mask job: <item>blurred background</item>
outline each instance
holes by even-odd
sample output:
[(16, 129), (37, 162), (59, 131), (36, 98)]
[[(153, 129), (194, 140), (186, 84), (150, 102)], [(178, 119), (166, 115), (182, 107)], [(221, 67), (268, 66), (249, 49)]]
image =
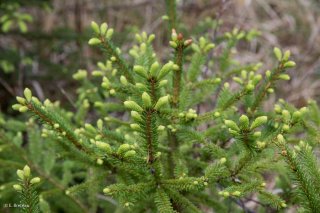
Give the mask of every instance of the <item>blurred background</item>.
[[(42, 101), (47, 97), (53, 100), (59, 100), (66, 105), (75, 95), (76, 83), (71, 76), (79, 69), (86, 69), (90, 72), (94, 70), (96, 62), (105, 60), (101, 52), (88, 46), (87, 42), (91, 35), (90, 23), (93, 19), (96, 23), (106, 22), (115, 29), (114, 39), (116, 44), (120, 46), (124, 54), (133, 44), (135, 33), (145, 31), (156, 35), (154, 47), (161, 61), (167, 60), (170, 50), (168, 43), (168, 23), (161, 17), (166, 14), (165, 1), (152, 0), (30, 0), (2, 0), (0, 4), (0, 99), (1, 111), (6, 113), (13, 114), (10, 106), (15, 102), (15, 96), (21, 94), (26, 86), (30, 87)], [(178, 9), (179, 29), (186, 36), (197, 38), (206, 33), (214, 41), (221, 35), (236, 28), (243, 30), (254, 30), (259, 36), (251, 42), (240, 42), (234, 51), (236, 59), (243, 63), (262, 61), (265, 67), (271, 67), (275, 61), (272, 55), (273, 46), (278, 46), (282, 49), (290, 49), (298, 67), (290, 72), (292, 79), (281, 85), (276, 96), (272, 99), (283, 98), (299, 107), (305, 105), (310, 98), (320, 100), (320, 0), (180, 0), (177, 4)], [(219, 48), (215, 48), (215, 54), (219, 54)]]

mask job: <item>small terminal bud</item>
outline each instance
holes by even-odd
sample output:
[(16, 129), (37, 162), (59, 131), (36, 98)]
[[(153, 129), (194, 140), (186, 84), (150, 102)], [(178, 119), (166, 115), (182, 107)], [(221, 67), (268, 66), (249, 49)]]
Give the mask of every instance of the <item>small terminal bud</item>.
[(151, 76), (154, 76), (154, 78), (157, 74), (159, 67), (159, 63), (158, 62), (154, 62), (151, 66), (149, 71)]
[(97, 45), (101, 43), (101, 40), (97, 38), (91, 38), (88, 42), (89, 45), (94, 46), (92, 45)]
[(219, 160), (220, 164), (222, 164), (226, 163), (227, 159), (224, 157)]
[(144, 67), (139, 65), (135, 65), (133, 68), (134, 71), (139, 75), (145, 78), (147, 78), (148, 77), (147, 72)]
[(23, 169), (24, 177), (29, 177), (31, 172), (30, 167), (27, 165), (25, 165)]
[(163, 131), (165, 128), (165, 126), (161, 125), (159, 125), (157, 129), (159, 131)]
[(128, 151), (124, 154), (125, 159), (126, 158), (130, 158), (136, 155), (136, 151), (132, 150), (130, 150)]
[(103, 164), (103, 160), (99, 158), (98, 158), (96, 162), (97, 162), (98, 165), (102, 165)]
[(241, 195), (241, 192), (239, 191), (236, 191), (232, 192), (233, 197), (234, 196), (238, 196), (237, 197)]
[(224, 122), (227, 127), (233, 130), (238, 131), (240, 130), (238, 126), (234, 121), (230, 120), (225, 120)]
[(257, 117), (253, 122), (251, 125), (250, 129), (252, 130), (266, 123), (268, 119), (267, 116), (259, 116), (261, 117)]
[(28, 107), (26, 106), (22, 106), (19, 108), (19, 112), (23, 113), (28, 111)]
[(107, 31), (108, 26), (107, 23), (102, 23), (100, 27), (100, 31), (101, 35), (105, 35)]
[(240, 127), (245, 128), (245, 129), (249, 128), (249, 120), (248, 116), (244, 115), (242, 115), (239, 119)]
[(142, 100), (145, 107), (151, 107), (152, 104), (150, 95), (146, 92), (143, 92), (142, 96)]
[(125, 101), (124, 104), (126, 108), (139, 112), (142, 112), (143, 111), (142, 107), (138, 105), (135, 101)]
[(296, 63), (293, 61), (289, 61), (287, 62), (283, 65), (285, 69), (286, 68), (291, 68), (296, 66)]
[(34, 177), (36, 178), (32, 178), (30, 182), (31, 184), (35, 184), (40, 182), (42, 180), (38, 177)]
[(279, 48), (275, 47), (274, 50), (273, 50), (276, 57), (278, 61), (281, 61), (282, 59), (282, 52)]
[(103, 191), (105, 194), (109, 194), (111, 191), (111, 189), (109, 188), (104, 188)]
[(167, 95), (168, 96), (164, 96), (160, 98), (159, 98), (154, 108), (154, 109), (159, 110), (161, 107), (169, 102), (169, 96)]
[(278, 142), (283, 143), (285, 143), (285, 140), (282, 134), (278, 134), (277, 137)]
[(120, 80), (121, 84), (126, 85), (128, 85), (128, 82), (125, 76), (121, 75), (120, 78)]
[(22, 189), (21, 185), (17, 184), (16, 184), (12, 186), (14, 187), (13, 188), (18, 191), (21, 191)]
[(95, 33), (99, 34), (100, 32), (98, 24), (96, 22), (92, 21), (91, 23), (91, 27)]

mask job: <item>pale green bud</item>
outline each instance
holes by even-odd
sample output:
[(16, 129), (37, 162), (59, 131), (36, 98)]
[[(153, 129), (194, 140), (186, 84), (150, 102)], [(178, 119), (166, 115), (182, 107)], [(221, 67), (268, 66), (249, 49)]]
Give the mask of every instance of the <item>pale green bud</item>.
[(112, 89), (109, 91), (110, 95), (115, 95), (116, 92), (115, 89)]
[(119, 154), (123, 153), (131, 149), (131, 146), (128, 144), (123, 144), (119, 146), (118, 151)]
[(281, 61), (282, 59), (282, 52), (279, 48), (275, 47), (274, 50), (273, 50), (276, 57), (278, 61)]
[(155, 62), (151, 65), (150, 70), (150, 75), (152, 76), (156, 76), (157, 74), (158, 69), (159, 67), (159, 63), (157, 62)]
[(294, 121), (296, 121), (300, 119), (302, 115), (300, 111), (297, 111), (293, 113), (292, 117)]
[(253, 81), (254, 86), (255, 85), (259, 82), (260, 82), (261, 78), (262, 80), (262, 75), (260, 74), (256, 74), (258, 75), (254, 76)]
[(296, 63), (293, 61), (289, 61), (287, 62), (283, 65), (285, 69), (286, 68), (291, 68), (296, 66)]
[(61, 126), (57, 123), (55, 123), (54, 126), (55, 129), (57, 129)]
[(132, 150), (130, 150), (128, 151), (124, 154), (125, 159), (126, 158), (130, 158), (136, 155), (136, 151)]
[(221, 114), (219, 112), (215, 112), (214, 115), (216, 117), (220, 117)]
[(13, 188), (18, 191), (22, 191), (22, 186), (18, 184), (14, 184), (16, 185), (13, 185)]
[(108, 154), (112, 152), (111, 147), (108, 143), (105, 143), (103, 142), (98, 141), (95, 143), (98, 148), (104, 151), (106, 151), (107, 154), (108, 152)]
[(171, 38), (173, 41), (176, 41), (178, 36), (175, 29), (172, 29)]
[(224, 122), (227, 127), (233, 130), (238, 131), (240, 130), (238, 126), (234, 121), (230, 120), (225, 120)]
[(108, 26), (107, 23), (103, 23), (102, 25), (101, 23), (100, 30), (101, 35), (105, 35), (107, 31)]
[(34, 177), (36, 178), (32, 178), (30, 182), (31, 184), (35, 184), (40, 182), (42, 180), (38, 177)]
[(142, 100), (145, 107), (151, 107), (152, 104), (150, 95), (146, 92), (143, 92), (142, 96)]
[(79, 69), (75, 74), (74, 73), (72, 77), (76, 80), (82, 80), (86, 78), (87, 78), (87, 72), (88, 71), (84, 70)]
[(271, 72), (272, 71), (268, 70), (266, 72), (266, 77), (269, 78), (270, 78), (271, 74)]
[[(113, 62), (117, 61), (117, 58), (114, 56), (113, 56), (109, 59)], [(113, 71), (114, 71), (114, 70), (113, 69)]]
[(148, 78), (147, 72), (144, 67), (139, 65), (135, 65), (133, 68), (134, 71), (139, 75), (145, 78)]
[(278, 134), (277, 137), (278, 142), (283, 143), (285, 143), (285, 140), (282, 134)]
[(282, 110), (281, 106), (277, 104), (274, 106), (274, 110), (276, 113), (280, 113)]
[(18, 111), (22, 106), (21, 104), (14, 104), (12, 107), (13, 109)]
[(26, 106), (22, 106), (19, 108), (19, 112), (23, 113), (28, 111), (28, 107)]
[(283, 131), (287, 132), (290, 128), (289, 125), (285, 124), (284, 124), (282, 128), (283, 130)]
[(154, 108), (154, 109), (159, 110), (161, 107), (169, 102), (169, 95), (165, 96), (164, 96), (160, 98), (159, 98)]
[(111, 191), (111, 189), (109, 188), (104, 188), (103, 191), (105, 194), (109, 194)]
[(155, 35), (153, 34), (151, 34), (148, 39), (147, 42), (150, 43), (155, 39)]
[(204, 37), (200, 37), (199, 41), (199, 45), (202, 50), (205, 46), (206, 44), (206, 39)]
[(140, 126), (138, 125), (140, 124), (134, 123), (129, 125), (131, 126), (130, 127), (134, 130), (138, 131), (142, 130)]
[(249, 128), (249, 119), (246, 115), (242, 115), (239, 119), (240, 128), (241, 127), (245, 129)]
[(244, 88), (248, 91), (249, 91), (249, 92), (254, 90), (254, 85), (250, 83)]
[(101, 85), (103, 88), (108, 89), (110, 88), (110, 82), (108, 78), (107, 77), (103, 77), (103, 83)]
[(229, 197), (230, 195), (230, 193), (226, 191), (225, 192), (224, 191), (222, 195), (225, 197)]
[(165, 126), (161, 125), (159, 125), (157, 129), (159, 131), (163, 131), (165, 128)]
[(288, 51), (285, 51), (283, 58), (284, 61), (288, 61), (289, 58), (291, 54), (290, 50), (286, 50)]
[(282, 202), (281, 205), (281, 207), (286, 208), (287, 207), (286, 203)]
[(241, 77), (244, 79), (248, 78), (247, 77), (247, 73), (249, 73), (245, 70), (242, 70), (241, 73)]
[(274, 93), (274, 89), (273, 88), (269, 88), (268, 87), (267, 92), (271, 94)]
[(169, 45), (173, 48), (177, 48), (177, 43), (174, 41), (169, 41)]
[(232, 195), (235, 196), (240, 196), (241, 194), (241, 192), (239, 191), (236, 191), (232, 192)]
[(125, 76), (121, 75), (120, 78), (120, 80), (121, 84), (126, 85), (128, 85), (128, 82)]
[(125, 101), (124, 104), (126, 108), (136, 111), (141, 113), (143, 110), (144, 109), (135, 102), (136, 101)]
[(26, 104), (26, 99), (18, 96), (16, 98), (17, 102), (23, 105)]
[(243, 85), (243, 80), (241, 78), (237, 77), (233, 77), (233, 80), (241, 85), (242, 83)]
[(131, 111), (131, 117), (135, 119), (134, 120), (138, 121), (142, 121), (142, 118), (140, 114), (136, 111)]
[(169, 80), (161, 80), (159, 83), (159, 87), (163, 87), (163, 86), (167, 85), (168, 81)]
[(142, 89), (146, 90), (147, 89), (145, 85), (141, 83), (136, 83), (135, 85), (138, 89)]
[(91, 23), (91, 27), (95, 33), (99, 34), (100, 32), (98, 24), (96, 22), (92, 21)]
[(226, 163), (227, 159), (224, 157), (219, 160), (220, 164), (222, 164)]
[(30, 167), (28, 165), (24, 165), (26, 166), (23, 168), (24, 177), (29, 177), (31, 172)]
[(250, 129), (252, 130), (266, 123), (268, 119), (267, 116), (259, 116), (261, 117), (257, 117), (253, 122), (251, 125)]
[(107, 30), (106, 36), (105, 36), (107, 40), (110, 40), (114, 32), (113, 28), (111, 28)]
[(257, 138), (261, 137), (261, 133), (262, 135), (261, 131), (256, 131), (258, 132), (254, 132), (253, 137)]
[(172, 68), (173, 70), (177, 71), (181, 68), (176, 64), (173, 64)]
[(279, 77), (279, 79), (286, 80), (290, 80), (290, 76), (287, 74), (280, 74)]
[(98, 129), (101, 131), (103, 128), (103, 120), (102, 119), (98, 119), (97, 124)]
[(96, 129), (90, 124), (89, 123), (85, 123), (85, 125), (84, 125), (86, 130), (92, 133), (96, 133)]
[(88, 42), (89, 45), (94, 46), (92, 45), (97, 45), (101, 43), (101, 40), (97, 38), (91, 38)]
[(282, 117), (285, 118), (283, 119), (287, 121), (290, 119), (290, 115), (291, 116), (289, 111), (287, 110), (282, 110)]
[(303, 107), (298, 111), (300, 111), (302, 115), (303, 115), (308, 112), (308, 108), (307, 107)]
[(24, 95), (27, 101), (30, 102), (32, 98), (32, 93), (30, 89), (29, 88), (25, 88), (24, 93)]
[(215, 44), (211, 43), (209, 44), (207, 44), (204, 49), (205, 52), (207, 52), (214, 48), (215, 46)]
[(158, 80), (160, 80), (164, 77), (170, 72), (173, 67), (174, 63), (171, 61), (169, 62), (163, 66), (159, 72), (157, 79), (158, 77)]
[(24, 171), (22, 170), (17, 170), (17, 174), (20, 179), (24, 179)]
[(96, 162), (98, 165), (102, 165), (103, 164), (103, 160), (99, 158), (98, 158)]
[(257, 145), (259, 149), (261, 149), (265, 148), (266, 144), (266, 142), (257, 141)]

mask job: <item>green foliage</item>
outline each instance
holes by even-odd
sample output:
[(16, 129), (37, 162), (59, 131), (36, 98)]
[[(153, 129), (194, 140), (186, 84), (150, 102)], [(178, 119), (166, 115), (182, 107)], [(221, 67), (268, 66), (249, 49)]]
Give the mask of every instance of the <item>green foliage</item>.
[[(228, 32), (214, 44), (208, 38), (200, 37), (199, 41), (186, 38), (172, 28), (170, 43), (173, 54), (162, 64), (151, 46), (155, 36), (142, 33), (135, 36), (137, 44), (125, 54), (112, 42), (113, 29), (105, 23), (99, 25), (92, 21), (93, 36), (88, 44), (99, 47), (106, 55), (106, 61), (98, 63), (96, 69), (91, 72), (79, 69), (73, 76), (79, 85), (74, 111), (65, 110), (59, 103), (48, 100), (41, 102), (27, 87), (24, 91), (24, 97), (17, 97), (17, 103), (12, 106), (14, 110), (34, 116), (28, 122), (12, 121), (4, 117), (0, 119), (0, 163), (5, 169), (0, 170), (1, 186), (6, 189), (13, 179), (12, 171), (27, 163), (43, 182), (38, 188), (39, 200), (33, 187), (23, 189), (21, 202), (31, 204), (43, 212), (96, 212), (101, 210), (108, 212), (204, 212), (208, 209), (217, 212), (247, 212), (246, 200), (253, 200), (263, 210), (278, 211), (289, 206), (298, 204), (305, 211), (316, 212), (319, 206), (319, 167), (314, 153), (319, 141), (319, 107), (311, 100), (308, 106), (298, 109), (280, 99), (272, 111), (261, 110), (268, 95), (274, 93), (278, 81), (289, 80), (288, 72), (295, 64), (290, 58), (290, 51), (282, 52), (279, 48), (274, 49), (275, 67), (263, 72), (261, 63), (242, 65), (232, 57), (232, 51), (240, 40), (251, 40), (254, 33), (235, 30)], [(292, 178), (287, 189), (292, 195), (286, 197), (281, 183), (266, 187), (270, 174), (276, 174), (283, 179)], [(170, 26), (177, 26), (176, 1), (167, 1)], [(6, 201), (15, 200), (14, 195), (9, 189), (0, 191), (1, 198)], [(222, 49), (221, 53), (211, 58), (207, 56), (216, 46)], [(273, 193), (273, 188), (282, 189), (280, 194)], [(27, 175), (19, 172), (18, 176), (22, 179)], [(204, 72), (209, 68), (217, 72)], [(29, 180), (20, 184), (25, 187)], [(200, 110), (203, 105), (207, 110)]]

